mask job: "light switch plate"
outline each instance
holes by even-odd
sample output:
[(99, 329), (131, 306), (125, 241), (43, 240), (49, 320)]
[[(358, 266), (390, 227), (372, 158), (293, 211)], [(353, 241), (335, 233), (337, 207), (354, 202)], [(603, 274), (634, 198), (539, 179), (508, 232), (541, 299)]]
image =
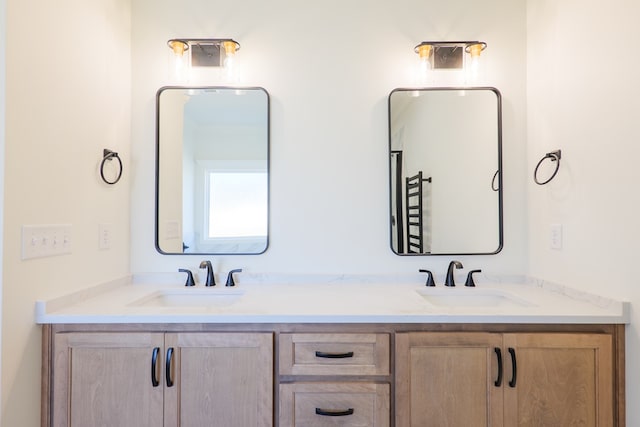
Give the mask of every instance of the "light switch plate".
[(71, 224), (60, 224), (56, 225), (22, 225), (22, 260), (62, 255), (71, 253), (72, 245), (72, 228)]

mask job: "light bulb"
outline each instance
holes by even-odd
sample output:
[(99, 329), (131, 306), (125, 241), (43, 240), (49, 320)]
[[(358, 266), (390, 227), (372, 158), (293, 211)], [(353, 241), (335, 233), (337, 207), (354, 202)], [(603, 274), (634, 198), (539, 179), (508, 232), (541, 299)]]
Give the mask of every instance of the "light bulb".
[(225, 58), (223, 62), (223, 66), (225, 70), (226, 76), (229, 81), (233, 81), (237, 80), (235, 62), (235, 55), (237, 50), (237, 46), (236, 42), (232, 41), (224, 41), (223, 45), (225, 52)]
[(475, 82), (478, 78), (480, 66), (480, 56), (482, 51), (487, 45), (483, 43), (476, 43), (467, 46), (466, 51), (470, 54), (470, 58), (468, 68), (468, 77), (471, 82)]
[(172, 51), (172, 56), (171, 60), (173, 63), (172, 67), (173, 69), (173, 77), (180, 82), (186, 81), (189, 73), (189, 65), (188, 56), (184, 53), (189, 49), (189, 45), (185, 42), (181, 40), (169, 40), (168, 44)]
[(431, 68), (432, 70), (431, 60), (432, 44), (420, 44), (415, 49), (419, 56), (419, 81), (424, 84), (428, 83), (430, 76)]

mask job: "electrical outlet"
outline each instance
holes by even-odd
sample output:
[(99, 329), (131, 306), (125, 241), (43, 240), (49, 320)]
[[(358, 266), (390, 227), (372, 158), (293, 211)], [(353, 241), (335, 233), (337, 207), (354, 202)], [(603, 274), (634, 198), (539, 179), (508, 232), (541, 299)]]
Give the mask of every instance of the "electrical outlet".
[(71, 253), (72, 245), (72, 227), (69, 223), (59, 225), (22, 225), (22, 260), (54, 256)]
[(563, 245), (563, 235), (562, 224), (551, 224), (550, 229), (550, 245), (551, 249), (561, 250)]
[(102, 223), (99, 226), (99, 250), (107, 250), (111, 248), (112, 232), (112, 224)]

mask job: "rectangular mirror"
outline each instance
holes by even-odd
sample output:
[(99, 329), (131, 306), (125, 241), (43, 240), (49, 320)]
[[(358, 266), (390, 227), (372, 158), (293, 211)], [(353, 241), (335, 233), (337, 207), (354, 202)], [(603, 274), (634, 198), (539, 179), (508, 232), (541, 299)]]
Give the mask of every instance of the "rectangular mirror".
[(426, 89), (395, 89), (389, 96), (390, 186), (391, 248), (397, 255), (433, 255), (494, 254), (500, 251), (503, 245), (501, 143), (501, 95), (496, 88), (430, 88)]
[(265, 252), (268, 245), (269, 157), (269, 95), (263, 88), (195, 87), (163, 87), (157, 93), (156, 221), (156, 249), (163, 254), (257, 254)]

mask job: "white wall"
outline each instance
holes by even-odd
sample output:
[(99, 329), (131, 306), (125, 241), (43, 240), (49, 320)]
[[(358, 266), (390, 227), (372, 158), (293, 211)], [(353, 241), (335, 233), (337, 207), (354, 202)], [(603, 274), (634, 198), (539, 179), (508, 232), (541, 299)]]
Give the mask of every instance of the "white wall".
[[(526, 267), (524, 170), (525, 154), (525, 2), (494, 0), (477, 4), (464, 0), (446, 2), (405, 0), (378, 2), (328, 0), (314, 3), (292, 0), (219, 2), (188, 0), (178, 8), (169, 0), (134, 0), (132, 14), (133, 108), (132, 115), (134, 176), (132, 182), (132, 272), (173, 271), (180, 267), (197, 267), (200, 257), (158, 255), (154, 248), (154, 95), (158, 88), (169, 83), (166, 40), (177, 37), (233, 37), (243, 45), (237, 57), (244, 85), (261, 85), (271, 94), (271, 190), (270, 247), (263, 256), (211, 256), (219, 273), (241, 266), (248, 272), (327, 273), (411, 273), (426, 267), (444, 274), (449, 257), (410, 258), (393, 255), (389, 241), (388, 149), (387, 96), (393, 88), (412, 86), (417, 57), (412, 48), (422, 40), (480, 39), (487, 42), (485, 70), (504, 95), (505, 213), (506, 248), (498, 256), (460, 257), (465, 265), (490, 271), (522, 272)], [(197, 84), (220, 84), (213, 79), (193, 81)]]
[[(130, 153), (130, 0), (62, 0), (54, 2), (37, 0), (7, 0), (6, 95), (6, 115), (5, 168), (2, 347), (2, 426), (35, 427), (39, 425), (41, 330), (34, 322), (34, 303), (36, 299), (46, 299), (84, 287), (124, 276), (129, 272), (129, 231), (131, 170)], [(73, 225), (72, 255), (21, 261), (21, 225), (26, 224), (54, 224), (69, 223)], [(122, 181), (113, 187), (101, 182), (98, 169), (104, 147), (120, 152), (125, 168)], [(98, 249), (98, 223), (112, 224), (112, 249), (103, 251)]]
[[(634, 51), (634, 44), (640, 37), (637, 19), (640, 14), (640, 3), (632, 0), (613, 0), (605, 3), (593, 0), (535, 0), (528, 2), (528, 148), (527, 189), (529, 197), (529, 228), (530, 272), (534, 276), (622, 299), (629, 299), (636, 307), (640, 302), (640, 285), (637, 272), (640, 229), (638, 222), (640, 169), (637, 165), (640, 154), (638, 115), (640, 111), (640, 58)], [(640, 397), (640, 340), (638, 332), (639, 313), (633, 308), (632, 323), (627, 329), (627, 426), (640, 426), (640, 413), (637, 408)], [(551, 183), (543, 187), (534, 184), (531, 175), (534, 166), (544, 153), (562, 148), (561, 172)], [(549, 249), (549, 226), (555, 223), (563, 225), (563, 250)]]

